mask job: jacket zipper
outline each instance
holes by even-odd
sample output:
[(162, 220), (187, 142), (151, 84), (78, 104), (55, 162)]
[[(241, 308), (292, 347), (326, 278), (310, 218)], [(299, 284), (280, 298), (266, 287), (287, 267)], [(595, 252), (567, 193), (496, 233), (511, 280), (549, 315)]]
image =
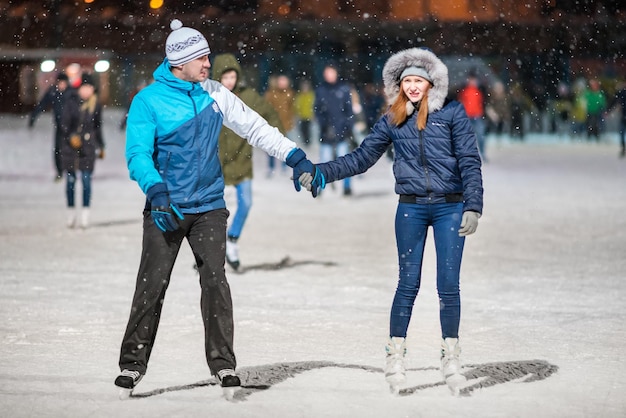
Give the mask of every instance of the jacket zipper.
[(431, 192), (431, 185), (430, 176), (427, 164), (427, 160), (425, 154), (425, 147), (423, 135), (423, 131), (419, 129), (420, 150), (421, 158), (425, 175), (426, 181), (426, 191), (429, 196)]
[[(194, 101), (190, 91), (188, 91), (188, 95), (192, 103), (194, 111), (194, 126), (193, 147), (197, 154), (201, 154), (201, 150), (196, 146), (196, 140), (199, 134), (199, 125), (197, 109), (195, 101)], [(198, 188), (201, 176), (200, 169), (201, 164), (197, 164), (197, 173), (194, 191), (199, 189)], [(197, 156), (200, 160), (201, 155)]]

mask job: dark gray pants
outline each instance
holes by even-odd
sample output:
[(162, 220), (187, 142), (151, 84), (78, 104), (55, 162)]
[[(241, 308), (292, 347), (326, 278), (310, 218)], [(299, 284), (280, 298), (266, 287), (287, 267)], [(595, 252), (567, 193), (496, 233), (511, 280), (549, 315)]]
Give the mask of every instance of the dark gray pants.
[(225, 208), (197, 215), (186, 214), (184, 220), (180, 222), (181, 228), (176, 231), (163, 233), (155, 225), (149, 211), (144, 211), (143, 232), (143, 247), (137, 282), (128, 323), (121, 347), (119, 365), (121, 369), (136, 370), (145, 375), (150, 356), (155, 340), (166, 290), (169, 284), (171, 273), (183, 239), (187, 238), (195, 257), (200, 277), (201, 295), (200, 303), (205, 332), (205, 348), (207, 361), (212, 375), (225, 368), (235, 369), (236, 361), (233, 349), (233, 316), (231, 295), (224, 268), (227, 219), (230, 213)]

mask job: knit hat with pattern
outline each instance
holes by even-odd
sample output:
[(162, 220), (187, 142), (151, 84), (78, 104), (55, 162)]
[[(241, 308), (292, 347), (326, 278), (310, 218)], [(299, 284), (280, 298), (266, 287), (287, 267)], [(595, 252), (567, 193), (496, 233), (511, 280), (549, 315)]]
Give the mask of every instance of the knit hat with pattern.
[(170, 25), (172, 31), (166, 41), (166, 55), (171, 65), (175, 66), (182, 65), (200, 57), (210, 54), (210, 49), (206, 38), (197, 30), (183, 26), (182, 22), (175, 18)]

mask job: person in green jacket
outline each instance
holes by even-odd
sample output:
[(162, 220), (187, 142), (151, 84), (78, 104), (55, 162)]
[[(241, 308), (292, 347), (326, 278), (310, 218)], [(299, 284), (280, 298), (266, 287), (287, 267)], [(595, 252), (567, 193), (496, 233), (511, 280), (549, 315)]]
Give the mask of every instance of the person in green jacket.
[(300, 87), (296, 94), (294, 106), (296, 116), (298, 120), (298, 127), (301, 141), (305, 146), (309, 146), (311, 141), (311, 124), (314, 118), (314, 107), (315, 95), (309, 80), (303, 79), (300, 84)]
[(590, 140), (594, 136), (595, 141), (599, 141), (603, 126), (603, 114), (607, 107), (607, 101), (605, 93), (601, 88), (600, 83), (597, 79), (591, 79), (589, 82), (589, 87), (585, 90), (584, 95), (587, 106), (586, 124), (587, 128), (587, 139)]
[[(253, 174), (252, 147), (248, 142), (226, 127), (223, 127), (219, 137), (219, 156), (226, 186), (232, 186), (236, 187), (237, 203), (237, 208), (233, 219), (227, 232), (226, 255), (226, 261), (234, 270), (238, 270), (240, 266), (238, 242), (252, 204), (252, 182)], [(242, 75), (241, 67), (235, 56), (231, 54), (222, 54), (216, 56), (212, 65), (212, 78), (219, 82), (239, 97), (243, 102), (260, 115), (271, 125), (282, 131), (283, 129), (278, 113), (256, 90), (245, 85)]]

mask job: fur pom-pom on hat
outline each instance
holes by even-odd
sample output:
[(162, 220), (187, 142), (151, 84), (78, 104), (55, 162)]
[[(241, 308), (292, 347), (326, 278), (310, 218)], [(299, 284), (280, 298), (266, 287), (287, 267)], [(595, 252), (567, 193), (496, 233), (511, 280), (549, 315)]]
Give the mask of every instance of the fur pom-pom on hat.
[(198, 31), (188, 27), (184, 27), (180, 20), (175, 19), (170, 23), (171, 32), (166, 41), (166, 45), (165, 49), (166, 55), (171, 65), (175, 66), (182, 65), (200, 57), (211, 54), (207, 39)]

